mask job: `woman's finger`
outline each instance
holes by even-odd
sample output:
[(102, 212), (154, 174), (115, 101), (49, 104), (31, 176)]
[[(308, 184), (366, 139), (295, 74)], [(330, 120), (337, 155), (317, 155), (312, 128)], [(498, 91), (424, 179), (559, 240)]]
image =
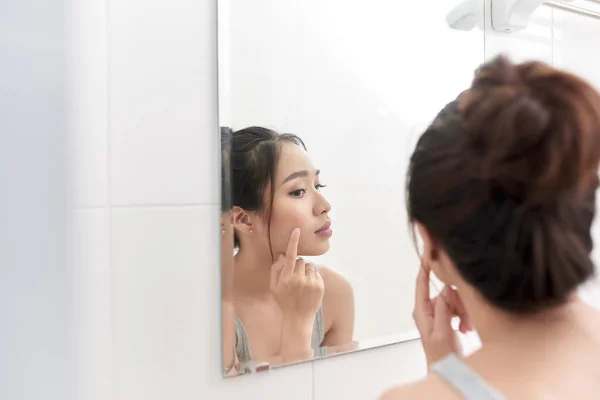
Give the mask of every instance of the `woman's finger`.
[(449, 292), (447, 296), (447, 300), (452, 309), (453, 313), (460, 318), (461, 322), (460, 326), (462, 327), (461, 332), (465, 329), (465, 332), (473, 329), (472, 323), (469, 315), (460, 297), (460, 294), (455, 290), (449, 287), (448, 288)]
[(316, 279), (317, 272), (312, 263), (306, 263), (305, 266), (305, 275), (310, 279)]
[(429, 297), (429, 270), (422, 266), (421, 265), (416, 283), (415, 300), (413, 315), (417, 328), (422, 336), (429, 334), (433, 327), (433, 310), (432, 301)]
[(306, 274), (306, 269), (309, 264), (305, 262), (303, 258), (298, 258), (295, 263), (294, 270), (294, 274), (298, 277), (304, 277)]
[(272, 264), (271, 269), (271, 281), (273, 284), (277, 284), (281, 275), (284, 266), (285, 256), (282, 254), (280, 254), (275, 262)]
[(434, 318), (434, 331), (439, 332), (452, 331), (451, 322), (452, 316), (452, 312), (449, 307), (447, 303), (445, 297), (447, 296), (449, 288), (447, 285), (442, 292), (442, 297), (437, 299), (435, 303)]
[(287, 250), (285, 256), (285, 260), (284, 267), (282, 273), (288, 275), (293, 275), (296, 263), (298, 246), (300, 234), (300, 229), (296, 228), (292, 232), (289, 239)]
[(415, 299), (415, 311), (420, 311), (431, 307), (431, 303), (429, 287), (429, 283), (430, 269), (422, 265), (421, 264), (419, 271), (416, 282)]

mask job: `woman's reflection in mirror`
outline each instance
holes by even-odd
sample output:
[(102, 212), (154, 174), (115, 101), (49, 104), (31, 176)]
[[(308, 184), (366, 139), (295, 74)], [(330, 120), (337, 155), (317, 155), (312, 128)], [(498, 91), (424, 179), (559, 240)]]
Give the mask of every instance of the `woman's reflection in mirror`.
[[(226, 128), (221, 129), (223, 172), (228, 190), (223, 191), (224, 217), (229, 223), (222, 225), (222, 235), (230, 235), (231, 249), (224, 249), (223, 264), (226, 286), (223, 298), (224, 357), (226, 373), (233, 364), (267, 362), (272, 365), (301, 361), (325, 354), (327, 347), (349, 344), (353, 341), (354, 319), (354, 297), (351, 285), (341, 274), (325, 266), (314, 264), (309, 258), (325, 254), (329, 249), (333, 226), (329, 214), (331, 207), (322, 190), (325, 186), (318, 169), (311, 160), (303, 141), (297, 135), (280, 133), (263, 127), (254, 126), (236, 131)], [(227, 347), (232, 343), (235, 350), (227, 357)]]

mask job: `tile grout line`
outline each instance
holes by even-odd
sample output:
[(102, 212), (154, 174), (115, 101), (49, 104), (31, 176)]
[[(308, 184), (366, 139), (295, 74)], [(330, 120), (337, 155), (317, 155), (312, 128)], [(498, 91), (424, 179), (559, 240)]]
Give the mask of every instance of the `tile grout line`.
[(192, 207), (213, 206), (217, 206), (221, 204), (217, 202), (207, 203), (197, 203), (191, 202), (193, 203), (158, 203), (136, 204), (114, 204), (110, 206), (114, 209), (118, 209), (141, 208), (171, 208), (175, 207), (179, 208), (184, 207)]
[(186, 208), (207, 207), (220, 206), (220, 203), (215, 202), (213, 203), (160, 203), (152, 204), (154, 203), (142, 204), (119, 204), (105, 205), (95, 205), (79, 206), (75, 208), (75, 211), (89, 211), (107, 209), (113, 210), (118, 209), (135, 209), (158, 208)]

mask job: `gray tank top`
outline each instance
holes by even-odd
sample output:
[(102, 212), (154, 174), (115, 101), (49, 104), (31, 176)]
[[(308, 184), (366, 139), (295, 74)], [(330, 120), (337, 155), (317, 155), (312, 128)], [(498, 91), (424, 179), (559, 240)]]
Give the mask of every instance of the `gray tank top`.
[(506, 400), (506, 398), (495, 389), (489, 385), (475, 372), (469, 367), (459, 358), (456, 355), (452, 354), (430, 367), (434, 371), (462, 395), (465, 400)]
[[(236, 316), (235, 318), (236, 322), (236, 337), (237, 335), (236, 353), (240, 364), (250, 364), (252, 360), (252, 356), (250, 351), (248, 339), (246, 331), (240, 319)], [(311, 344), (312, 349), (315, 350), (315, 358), (324, 356), (328, 353), (326, 347), (320, 347), (325, 335), (323, 323), (323, 318), (322, 307), (320, 307), (315, 317), (312, 333)], [(314, 263), (310, 262), (316, 270), (318, 268)]]

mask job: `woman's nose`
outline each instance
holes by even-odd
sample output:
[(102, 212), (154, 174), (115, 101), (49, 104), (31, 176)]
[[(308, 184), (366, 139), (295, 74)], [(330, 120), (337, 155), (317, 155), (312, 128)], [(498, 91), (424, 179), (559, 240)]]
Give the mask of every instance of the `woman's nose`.
[(319, 215), (324, 213), (328, 213), (331, 209), (331, 206), (329, 202), (321, 195), (320, 196), (320, 200), (316, 208), (316, 214)]

